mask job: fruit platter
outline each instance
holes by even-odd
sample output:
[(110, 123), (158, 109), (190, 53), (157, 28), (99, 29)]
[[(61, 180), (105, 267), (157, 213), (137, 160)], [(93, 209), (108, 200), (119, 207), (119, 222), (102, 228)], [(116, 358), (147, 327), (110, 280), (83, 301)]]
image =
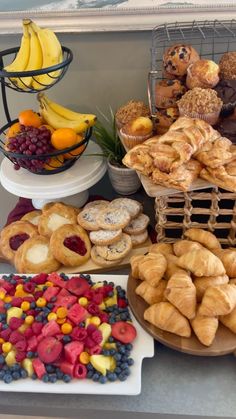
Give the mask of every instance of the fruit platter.
[(0, 327), (0, 390), (5, 391), (100, 394), (139, 394), (141, 387), (141, 367), (143, 358), (154, 356), (153, 339), (142, 329), (129, 312), (126, 290), (127, 276), (86, 275), (74, 276), (53, 273), (32, 276), (11, 274), (12, 275), (1, 275), (0, 284)]

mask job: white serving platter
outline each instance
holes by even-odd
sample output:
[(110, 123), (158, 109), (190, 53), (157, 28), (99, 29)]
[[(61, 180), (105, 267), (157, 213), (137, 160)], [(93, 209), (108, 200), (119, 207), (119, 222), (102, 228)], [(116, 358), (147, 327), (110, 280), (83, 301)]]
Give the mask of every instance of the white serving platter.
[[(65, 383), (61, 381), (54, 383), (45, 383), (39, 380), (23, 379), (6, 384), (2, 381), (0, 381), (0, 391), (7, 392), (43, 393), (66, 394), (82, 394), (105, 395), (137, 395), (141, 393), (141, 382), (142, 362), (144, 358), (150, 358), (154, 356), (154, 339), (146, 332), (142, 328), (131, 313), (133, 323), (137, 331), (137, 336), (133, 344), (133, 349), (130, 356), (134, 359), (134, 364), (131, 368), (131, 373), (127, 380), (123, 382), (118, 381), (114, 382), (109, 382), (102, 384), (94, 382), (90, 379), (81, 379), (83, 380), (74, 379), (69, 383)], [(126, 290), (127, 288), (128, 275), (102, 275), (91, 275), (92, 280), (95, 282), (106, 280), (114, 282), (116, 286), (119, 285)], [(0, 274), (1, 278), (4, 274)]]

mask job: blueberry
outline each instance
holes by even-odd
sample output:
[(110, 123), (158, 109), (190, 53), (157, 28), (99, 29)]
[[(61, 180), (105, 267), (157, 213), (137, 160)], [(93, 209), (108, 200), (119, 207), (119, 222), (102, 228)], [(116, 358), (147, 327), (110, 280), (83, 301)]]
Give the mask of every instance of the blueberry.
[(84, 328), (85, 326), (85, 322), (80, 322), (79, 325), (80, 328)]
[(13, 371), (19, 371), (21, 368), (20, 364), (16, 364), (18, 363), (14, 364), (11, 368), (11, 371), (15, 372)]
[(4, 379), (3, 378), (5, 374), (5, 371), (4, 370), (0, 370), (0, 379)]
[(128, 358), (127, 362), (129, 366), (131, 366), (135, 363), (134, 362), (133, 358)]
[(9, 303), (5, 303), (4, 306), (5, 309), (7, 310), (11, 308), (13, 306)]
[(93, 371), (94, 369), (94, 368), (91, 363), (88, 363), (87, 366), (87, 370)]
[(2, 368), (5, 372), (8, 371), (10, 371), (9, 367), (6, 365), (5, 364)]
[(35, 302), (31, 302), (30, 304), (30, 308), (33, 309), (36, 307), (36, 303)]
[(50, 374), (49, 379), (49, 380), (51, 383), (55, 383), (57, 380), (57, 375), (55, 374)]
[(105, 349), (102, 351), (104, 356), (109, 356), (110, 354), (110, 350)]
[(63, 375), (63, 380), (65, 383), (69, 383), (71, 381), (72, 377), (70, 375), (66, 374)]
[(39, 315), (35, 317), (35, 321), (38, 322), (42, 322), (43, 319), (42, 316)]
[(26, 355), (27, 355), (27, 358), (33, 358), (34, 357), (34, 353), (32, 351), (28, 351)]
[(0, 364), (4, 364), (5, 360), (3, 355), (0, 355)]
[(18, 282), (14, 279), (11, 279), (9, 282), (13, 285), (14, 285)]
[(119, 374), (120, 374), (122, 370), (121, 369), (121, 368), (117, 366), (114, 371), (114, 373)]
[(31, 379), (36, 380), (37, 378), (37, 376), (34, 372), (31, 377)]
[(25, 314), (27, 313), (22, 313), (21, 318), (24, 319), (25, 319), (27, 315)]
[(21, 378), (20, 372), (18, 371), (14, 371), (12, 374), (12, 378), (15, 380), (17, 380)]
[(121, 345), (123, 346), (120, 346), (119, 351), (121, 354), (125, 354), (126, 349), (125, 346)]
[(108, 339), (109, 344), (110, 343), (113, 343), (114, 341), (114, 339), (111, 335)]
[(86, 377), (90, 379), (91, 378), (93, 377), (94, 372), (91, 370), (90, 369), (87, 373)]
[(114, 287), (114, 282), (109, 282), (108, 285)]
[(8, 328), (8, 324), (4, 323), (3, 325), (2, 323), (2, 329), (4, 330)]
[(108, 379), (107, 378), (107, 377), (102, 375), (102, 376), (99, 377), (99, 383), (104, 384), (106, 383)]
[(62, 340), (63, 340), (64, 343), (68, 343), (71, 342), (71, 337), (69, 335), (65, 335)]
[(122, 362), (124, 363), (121, 363), (120, 367), (122, 370), (128, 368), (128, 363), (126, 362)]
[(4, 382), (8, 384), (12, 382), (13, 378), (11, 374), (5, 374), (3, 378)]
[(116, 354), (116, 350), (113, 348), (111, 349), (110, 350), (110, 355), (113, 356)]
[(28, 374), (26, 370), (22, 369), (20, 371), (21, 378), (27, 378), (28, 376)]
[(93, 381), (95, 382), (99, 381), (99, 377), (100, 377), (98, 373), (94, 373), (92, 377)]
[(70, 278), (64, 273), (61, 273), (60, 275), (63, 280), (66, 281)]
[(56, 372), (57, 378), (61, 380), (63, 377), (64, 373), (59, 369), (58, 368)]
[(114, 356), (114, 358), (116, 361), (120, 361), (122, 357), (121, 354), (117, 353), (115, 353)]
[(118, 377), (120, 381), (124, 381), (128, 378), (127, 377), (126, 375), (121, 373), (121, 375), (120, 373)]
[(47, 364), (45, 368), (46, 368), (47, 373), (54, 373), (55, 369), (55, 367), (53, 365), (49, 364)]
[(50, 382), (49, 381), (49, 375), (48, 374), (44, 374), (42, 378), (42, 381), (46, 383)]
[(121, 286), (116, 286), (117, 293), (118, 292), (122, 290)]
[(130, 343), (126, 345), (126, 349), (131, 350), (133, 349), (133, 345)]
[(130, 375), (130, 369), (129, 368), (125, 368), (124, 370), (123, 368), (122, 374), (126, 374), (124, 375), (128, 376)]
[(120, 319), (124, 321), (126, 320), (127, 316), (127, 314), (125, 313), (121, 313), (120, 315)]
[(113, 297), (114, 296), (114, 292), (112, 291), (111, 291), (107, 294), (109, 298), (110, 297)]
[(107, 375), (108, 380), (112, 382), (116, 381), (117, 377), (117, 374), (113, 372), (109, 372)]
[[(55, 302), (57, 299), (55, 295), (54, 297), (52, 297), (50, 301), (53, 302)], [(48, 307), (51, 308), (53, 307)], [(50, 304), (50, 303), (49, 302), (49, 304)]]

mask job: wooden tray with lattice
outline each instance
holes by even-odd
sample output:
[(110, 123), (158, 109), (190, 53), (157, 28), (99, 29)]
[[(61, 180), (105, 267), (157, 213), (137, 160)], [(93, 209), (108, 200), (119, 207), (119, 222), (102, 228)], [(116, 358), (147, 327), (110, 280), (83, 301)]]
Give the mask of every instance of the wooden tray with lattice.
[(180, 192), (173, 195), (158, 197), (155, 200), (155, 209), (157, 241), (169, 242), (173, 242), (177, 239), (183, 237), (183, 233), (189, 228), (193, 227), (206, 229), (214, 233), (222, 244), (230, 246), (235, 246), (236, 242), (236, 193), (225, 191), (215, 187), (204, 190), (187, 192), (186, 193)]

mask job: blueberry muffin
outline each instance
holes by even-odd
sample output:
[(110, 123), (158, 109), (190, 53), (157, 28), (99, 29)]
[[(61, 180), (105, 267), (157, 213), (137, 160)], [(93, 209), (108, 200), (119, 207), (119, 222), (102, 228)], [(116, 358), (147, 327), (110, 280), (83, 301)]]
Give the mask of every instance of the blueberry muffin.
[(172, 76), (182, 77), (186, 75), (188, 66), (196, 61), (200, 59), (198, 52), (190, 45), (181, 44), (177, 44), (170, 47), (165, 51), (163, 58), (163, 66), (166, 73)]
[(157, 108), (164, 109), (171, 107), (177, 107), (176, 103), (182, 96), (186, 91), (186, 88), (182, 81), (181, 81), (177, 79), (172, 79), (174, 80), (163, 80), (159, 81), (156, 85), (155, 92), (155, 103)]

